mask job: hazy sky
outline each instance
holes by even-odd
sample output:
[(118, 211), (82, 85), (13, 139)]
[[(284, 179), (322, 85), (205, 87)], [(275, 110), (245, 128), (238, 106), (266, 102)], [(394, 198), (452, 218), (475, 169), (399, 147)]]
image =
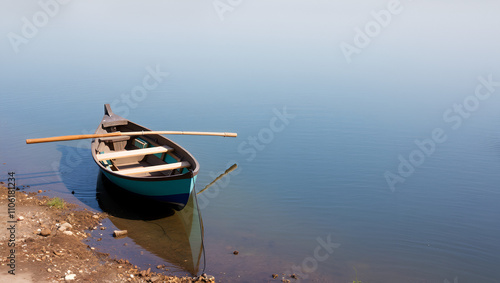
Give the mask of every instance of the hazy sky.
[[(368, 83), (390, 84), (394, 81), (437, 80), (444, 74), (449, 83), (471, 77), (471, 83), (479, 74), (500, 73), (500, 16), (500, 2), (496, 1), (326, 1), (270, 0), (170, 1), (77, 1), (47, 0), (22, 2), (10, 0), (4, 1), (0, 14), (0, 45), (2, 66), (6, 76), (18, 76), (18, 72), (57, 72), (58, 67), (87, 69), (95, 73), (110, 74), (117, 68), (132, 68), (143, 69), (145, 65), (155, 63), (167, 65), (172, 72), (206, 72), (200, 76), (222, 78), (229, 75), (247, 79), (257, 73), (266, 74), (261, 79), (277, 77), (289, 71), (290, 80), (311, 76), (328, 80), (355, 80), (361, 77)], [(48, 3), (44, 9), (40, 3)]]

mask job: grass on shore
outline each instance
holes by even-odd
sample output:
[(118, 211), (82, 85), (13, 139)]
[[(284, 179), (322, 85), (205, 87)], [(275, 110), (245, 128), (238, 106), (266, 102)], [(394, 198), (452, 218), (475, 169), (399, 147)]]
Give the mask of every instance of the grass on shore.
[(65, 208), (65, 204), (64, 200), (58, 197), (55, 197), (47, 202), (47, 205), (50, 207), (54, 207), (58, 209), (62, 209)]
[(356, 276), (354, 277), (356, 277), (354, 281), (352, 282), (355, 283), (362, 283), (362, 281), (358, 280), (357, 275), (357, 271), (355, 267), (352, 268), (356, 271), (355, 272)]

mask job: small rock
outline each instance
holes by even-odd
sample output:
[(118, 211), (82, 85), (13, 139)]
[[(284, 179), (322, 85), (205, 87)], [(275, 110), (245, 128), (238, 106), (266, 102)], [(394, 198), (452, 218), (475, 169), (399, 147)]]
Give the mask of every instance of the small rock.
[(58, 229), (60, 231), (65, 231), (69, 229), (73, 228), (72, 225), (66, 222), (62, 224), (61, 224)]
[(107, 228), (105, 227), (100, 227), (100, 230), (105, 230)]
[(298, 279), (298, 276), (296, 274), (293, 274), (289, 276), (294, 279)]
[(273, 279), (277, 278), (278, 276), (278, 274), (272, 274)]
[(48, 267), (47, 272), (51, 273), (49, 272), (51, 272), (53, 271), (49, 268)]
[(24, 217), (23, 216), (19, 216), (17, 220), (18, 221), (23, 221), (24, 219)]
[(99, 219), (99, 215), (95, 214), (91, 217), (95, 219)]
[(128, 231), (126, 230), (115, 230), (113, 234), (114, 237), (118, 237), (127, 235)]
[(40, 233), (41, 236), (45, 236), (45, 237), (50, 235), (51, 233), (51, 231), (49, 229), (45, 228), (41, 230)]
[(64, 231), (63, 234), (69, 236), (73, 236), (73, 232), (71, 231)]
[(235, 250), (233, 253), (234, 255), (238, 255), (239, 253), (239, 252)]
[(67, 275), (66, 275), (64, 279), (66, 280), (64, 281), (70, 281), (75, 280), (76, 276), (76, 274), (69, 274)]
[(42, 190), (38, 190), (38, 193), (42, 193)]

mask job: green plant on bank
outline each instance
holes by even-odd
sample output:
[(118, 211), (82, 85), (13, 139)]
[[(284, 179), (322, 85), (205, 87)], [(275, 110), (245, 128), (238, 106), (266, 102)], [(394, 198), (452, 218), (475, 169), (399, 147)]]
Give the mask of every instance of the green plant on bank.
[(355, 283), (362, 283), (362, 281), (358, 280), (357, 275), (357, 271), (355, 267), (352, 268), (355, 270), (355, 277), (356, 277), (354, 281), (352, 282)]
[(47, 205), (50, 207), (54, 207), (58, 209), (62, 209), (65, 208), (65, 204), (64, 200), (58, 197), (55, 197), (47, 202)]

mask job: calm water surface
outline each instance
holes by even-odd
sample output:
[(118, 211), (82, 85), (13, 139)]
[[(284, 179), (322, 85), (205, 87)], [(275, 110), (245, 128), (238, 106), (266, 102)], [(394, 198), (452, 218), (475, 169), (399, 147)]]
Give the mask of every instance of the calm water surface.
[[(482, 3), (457, 2), (401, 1), (402, 10), (347, 62), (340, 46), (342, 42), (355, 45), (356, 28), (364, 28), (389, 3), (277, 1), (243, 1), (220, 18), (211, 2), (73, 1), (65, 5), (16, 52), (7, 35), (12, 32), (22, 36), (23, 17), (30, 19), (40, 8), (37, 3), (10, 2), (0, 13), (2, 24), (0, 94), (0, 177), (6, 180), (8, 171), (15, 171), (18, 185), (30, 185), (29, 191), (46, 190), (46, 195), (59, 196), (98, 212), (106, 209), (97, 201), (99, 174), (90, 154), (90, 141), (25, 145), (24, 139), (93, 132), (101, 120), (104, 103), (111, 103), (116, 113), (147, 127), (158, 130), (238, 131), (238, 138), (172, 136), (194, 155), (202, 165), (195, 190), (201, 190), (234, 163), (239, 167), (198, 197), (204, 228), (207, 272), (226, 282), (270, 281), (272, 273), (297, 273), (304, 281), (351, 282), (357, 277), (364, 282), (500, 282), (500, 185), (500, 85), (500, 64), (498, 32), (500, 5), (493, 1)], [(167, 256), (165, 252), (177, 247), (149, 244), (151, 234), (164, 244), (169, 236), (156, 230), (163, 225), (140, 220), (146, 234), (98, 247), (114, 256), (127, 256), (139, 266), (167, 264), (175, 274), (193, 272), (193, 267), (181, 264), (181, 259)], [(104, 225), (119, 227), (130, 226), (111, 217)], [(165, 215), (166, 227), (182, 225), (170, 215)], [(480, 77), (493, 82), (482, 89)], [(395, 184), (392, 189), (386, 178), (389, 171)], [(416, 144), (426, 144), (425, 152)], [(479, 87), (481, 99), (474, 96)]]

